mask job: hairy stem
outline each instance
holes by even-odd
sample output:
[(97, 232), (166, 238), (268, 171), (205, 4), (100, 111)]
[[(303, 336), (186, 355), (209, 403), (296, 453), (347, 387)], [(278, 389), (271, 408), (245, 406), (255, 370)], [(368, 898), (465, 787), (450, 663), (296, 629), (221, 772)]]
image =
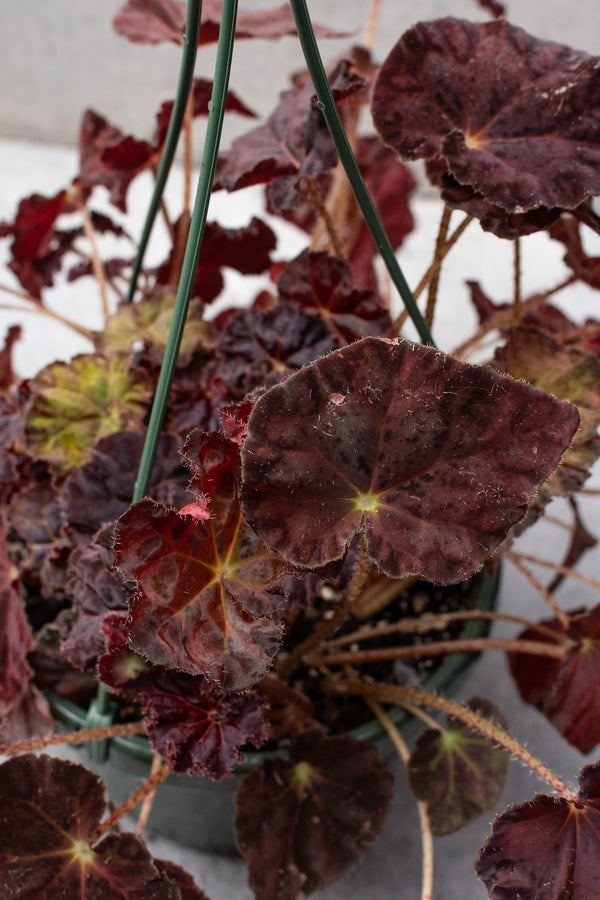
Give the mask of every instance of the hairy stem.
[(8, 745), (0, 746), (0, 753), (10, 755), (42, 749), (47, 747), (65, 744), (74, 744), (86, 741), (106, 740), (125, 735), (144, 734), (146, 730), (143, 721), (119, 724), (89, 729), (85, 729), (22, 741)]
[[(167, 763), (159, 754), (154, 753), (149, 779), (151, 783), (151, 788), (142, 801), (141, 807), (134, 833), (139, 835), (143, 832), (147, 825), (154, 801), (156, 795), (156, 791), (159, 785), (169, 773), (169, 768)], [(160, 781), (155, 781), (160, 776)]]
[(327, 648), (340, 647), (365, 640), (374, 639), (392, 634), (411, 633), (424, 633), (433, 629), (442, 630), (452, 623), (457, 621), (486, 619), (493, 621), (514, 623), (529, 630), (533, 630), (559, 644), (563, 643), (564, 639), (557, 635), (556, 631), (540, 623), (531, 622), (522, 617), (485, 610), (459, 610), (451, 612), (438, 614), (425, 614), (419, 617), (403, 619), (397, 622), (379, 624), (375, 626), (370, 625), (357, 629), (353, 632), (333, 639), (327, 642)]
[(575, 792), (571, 789), (544, 763), (532, 754), (515, 739), (492, 722), (459, 703), (444, 697), (430, 693), (420, 688), (413, 688), (406, 686), (371, 683), (367, 684), (358, 679), (350, 679), (337, 682), (335, 689), (336, 693), (343, 694), (359, 695), (371, 700), (403, 706), (405, 702), (415, 703), (439, 710), (458, 719), (502, 746), (511, 754), (519, 759), (569, 802), (580, 808), (584, 805)]
[(379, 648), (351, 651), (315, 656), (305, 656), (304, 660), (307, 664), (318, 668), (350, 664), (354, 665), (400, 659), (407, 659), (450, 654), (455, 652), (478, 653), (488, 649), (493, 649), (559, 659), (563, 659), (572, 645), (570, 641), (558, 644), (512, 639), (484, 637), (480, 638), (455, 639), (408, 646)]
[(444, 258), (443, 249), (447, 242), (447, 239), (452, 211), (447, 205), (444, 205), (437, 236), (434, 254), (434, 263), (429, 283), (427, 302), (425, 314), (425, 320), (431, 331), (432, 328), (434, 315), (438, 292), (442, 262)]
[(150, 775), (138, 789), (122, 804), (117, 808), (99, 825), (90, 842), (92, 844), (98, 841), (101, 836), (112, 829), (124, 816), (131, 812), (142, 802), (149, 796), (153, 796), (157, 788), (168, 776), (170, 772), (168, 765), (161, 760), (162, 765), (155, 767), (153, 763)]
[(515, 324), (519, 322), (521, 314), (521, 242), (519, 236), (513, 241), (514, 249), (514, 274), (513, 297), (513, 321)]
[[(441, 249), (439, 261), (434, 259), (422, 278), (414, 292), (415, 299), (418, 299), (429, 283), (435, 270), (440, 264), (464, 232), (469, 224), (475, 219), (467, 214), (460, 224), (450, 236)], [(397, 337), (406, 321), (408, 317), (405, 309), (393, 323), (388, 335), (391, 338)]]

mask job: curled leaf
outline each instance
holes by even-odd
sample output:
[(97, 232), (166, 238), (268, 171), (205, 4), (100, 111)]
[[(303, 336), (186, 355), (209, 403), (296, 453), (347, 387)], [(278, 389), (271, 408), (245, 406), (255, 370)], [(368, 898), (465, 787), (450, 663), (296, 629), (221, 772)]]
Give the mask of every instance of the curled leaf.
[(598, 59), (560, 44), (537, 39), (502, 18), (481, 25), (449, 17), (417, 24), (403, 35), (380, 69), (373, 94), (372, 113), (381, 138), (407, 159), (443, 157), (451, 174), (460, 184), (468, 185), (487, 200), (510, 213), (523, 213), (539, 207), (573, 209), (600, 191), (600, 136), (598, 121), (600, 98), (597, 88)]

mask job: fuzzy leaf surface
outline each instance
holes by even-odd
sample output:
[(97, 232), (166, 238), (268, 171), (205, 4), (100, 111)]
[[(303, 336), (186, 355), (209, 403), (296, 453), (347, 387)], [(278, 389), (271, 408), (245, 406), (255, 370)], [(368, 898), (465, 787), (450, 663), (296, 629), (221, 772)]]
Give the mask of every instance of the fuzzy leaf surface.
[[(567, 650), (562, 660), (529, 656), (525, 654), (509, 654), (509, 660), (512, 673), (522, 697), (526, 702), (536, 706), (563, 736), (583, 753), (589, 753), (600, 741), (600, 605), (589, 611), (576, 611), (569, 613), (569, 627), (567, 632), (555, 618), (541, 623), (555, 631), (558, 639), (570, 637), (574, 645)], [(551, 640), (533, 629), (521, 633), (520, 638), (539, 640)]]
[(68, 363), (58, 362), (45, 367), (33, 380), (33, 401), (27, 416), (26, 427), (26, 439), (29, 450), (32, 454), (53, 463), (64, 474), (85, 462), (89, 457), (91, 448), (100, 439), (141, 420), (150, 396), (150, 385), (141, 372), (134, 373), (130, 371), (126, 360), (121, 357), (108, 361), (99, 356), (79, 355)]
[(193, 675), (202, 675), (227, 690), (244, 690), (256, 682), (271, 663), (281, 638), (282, 623), (279, 613), (283, 603), (281, 596), (268, 590), (281, 569), (282, 561), (268, 550), (244, 522), (236, 500), (232, 499), (220, 512), (219, 518), (201, 521), (145, 499), (134, 505), (118, 521), (116, 535), (116, 561), (127, 577), (138, 580), (138, 592), (130, 604), (130, 646), (155, 664), (176, 668)]
[[(433, 835), (438, 836), (451, 833), (468, 824), (482, 813), (494, 807), (502, 795), (508, 761), (507, 753), (483, 735), (471, 729), (460, 720), (450, 716), (446, 730), (428, 729), (419, 736), (412, 753), (408, 770), (410, 787), (417, 799), (426, 802)], [(487, 700), (477, 698), (465, 704), (480, 715), (492, 720), (505, 730), (507, 726), (499, 711)]]
[(149, 737), (153, 747), (166, 760), (174, 771), (187, 774), (208, 775), (217, 781), (232, 773), (233, 765), (243, 759), (239, 748), (248, 741), (258, 747), (263, 742), (265, 727), (261, 713), (262, 704), (255, 694), (249, 693), (227, 695), (201, 678), (162, 669), (154, 669), (138, 678), (134, 686), (135, 698), (142, 706)]
[(572, 209), (600, 191), (600, 93), (597, 75), (598, 59), (560, 44), (539, 40), (503, 19), (479, 25), (449, 17), (417, 24), (403, 35), (382, 66), (374, 89), (372, 112), (381, 138), (407, 159), (442, 157), (456, 180), (471, 187), (489, 201), (509, 212), (522, 213), (539, 207)]
[(318, 360), (259, 397), (248, 423), (248, 436), (242, 448), (242, 503), (245, 516), (267, 545), (295, 564), (314, 567), (342, 557), (353, 535), (364, 530), (369, 555), (383, 572), (396, 578), (413, 573), (439, 583), (456, 583), (475, 573), (524, 513), (537, 485), (553, 471), (579, 423), (577, 408), (480, 366), (470, 366), (436, 350), (408, 342), (366, 338)]
[(476, 870), (493, 900), (524, 898), (528, 900), (588, 900), (597, 896), (600, 890), (600, 764), (584, 766), (579, 777), (581, 808), (562, 798), (539, 794), (526, 803), (511, 806), (494, 820), (491, 833), (476, 862)]
[(372, 744), (350, 736), (328, 737), (318, 730), (310, 730), (294, 738), (289, 748), (289, 759), (269, 758), (246, 777), (237, 789), (235, 823), (238, 846), (248, 862), (250, 884), (258, 900), (290, 900), (307, 895), (343, 877), (365, 854), (383, 827), (393, 792), (393, 775)]
[(103, 786), (100, 778), (82, 766), (56, 758), (29, 754), (9, 759), (0, 766), (0, 803), (3, 809), (0, 824), (0, 865), (5, 896), (17, 896), (22, 900), (67, 897), (77, 900), (169, 900), (179, 900), (180, 894), (176, 884), (160, 874), (144, 844), (132, 834), (109, 834), (91, 848), (91, 841), (105, 808)]

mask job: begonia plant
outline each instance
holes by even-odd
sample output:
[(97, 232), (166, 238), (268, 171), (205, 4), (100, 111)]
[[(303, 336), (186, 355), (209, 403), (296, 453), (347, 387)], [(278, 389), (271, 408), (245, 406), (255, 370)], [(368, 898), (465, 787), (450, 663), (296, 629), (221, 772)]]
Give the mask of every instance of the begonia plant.
[[(219, 780), (232, 776), (247, 752), (263, 749), (262, 761), (239, 783), (235, 809), (236, 838), (257, 900), (296, 900), (343, 878), (381, 834), (392, 799), (394, 775), (379, 746), (352, 733), (357, 725), (376, 718), (406, 765), (425, 840), (422, 898), (432, 897), (430, 838), (456, 831), (500, 803), (510, 755), (529, 766), (549, 787), (498, 815), (475, 866), (492, 899), (592, 900), (600, 880), (600, 762), (582, 768), (577, 792), (512, 736), (500, 710), (480, 696), (463, 705), (435, 690), (427, 678), (445, 656), (503, 650), (523, 700), (538, 708), (564, 739), (587, 755), (600, 743), (600, 607), (563, 610), (553, 593), (595, 540), (582, 521), (577, 501), (600, 451), (600, 321), (582, 319), (554, 300), (568, 283), (600, 289), (600, 264), (585, 243), (600, 227), (592, 200), (600, 191), (600, 58), (528, 34), (505, 19), (502, 4), (481, 1), (477, 23), (447, 17), (416, 24), (397, 39), (381, 64), (364, 45), (329, 63), (323, 84), (315, 38), (345, 35), (311, 24), (303, 0), (260, 12), (237, 11), (233, 0), (127, 0), (112, 23), (119, 34), (142, 45), (170, 41), (185, 48), (177, 102), (161, 104), (150, 138), (135, 138), (92, 109), (83, 113), (77, 176), (53, 197), (30, 193), (0, 229), (15, 286), (3, 285), (27, 308), (61, 321), (89, 341), (89, 352), (50, 365), (24, 381), (11, 364), (20, 326), (9, 329), (1, 358), (0, 731), (6, 761), (0, 765), (0, 875), (4, 896), (189, 900), (207, 897), (179, 865), (153, 857), (141, 837), (152, 800), (171, 772)], [(235, 228), (205, 219), (208, 195), (200, 190), (192, 212), (193, 118), (230, 112), (251, 119), (252, 100), (228, 90), (228, 76), (193, 78), (196, 49), (215, 42), (229, 57), (232, 38), (271, 41), (299, 31), (310, 68), (284, 87), (274, 112), (212, 157), (208, 188), (221, 193), (263, 186), (265, 214)], [(471, 223), (515, 245), (515, 267), (492, 298), (464, 271), (477, 321), (470, 338), (451, 354), (435, 347), (434, 312), (444, 298), (443, 262)], [(155, 754), (149, 778), (125, 804), (108, 811), (101, 780), (83, 764), (35, 753), (61, 743), (106, 740), (143, 733)], [(165, 174), (180, 128), (183, 132), (185, 201), (175, 214), (153, 196), (170, 238), (159, 263), (143, 261), (150, 223), (139, 246), (127, 218), (130, 186), (141, 173)], [(417, 160), (442, 201), (442, 222), (421, 282), (411, 292), (393, 256), (414, 227), (411, 211)], [(513, 563), (527, 571), (551, 609), (542, 622), (519, 618), (513, 638), (488, 636), (487, 625), (516, 618), (477, 605), (482, 584), (494, 585), (501, 567)], [(517, 539), (559, 497), (567, 498), (573, 514), (569, 547), (547, 586), (533, 576)], [(546, 232), (570, 272), (566, 280), (528, 297), (521, 289), (520, 246), (537, 232)], [(106, 321), (95, 332), (68, 318), (53, 299), (63, 284), (95, 278)], [(56, 728), (57, 697), (115, 718), (66, 735)], [(277, 222), (284, 220), (305, 236), (305, 249), (291, 257), (278, 242)], [(394, 714), (399, 707), (426, 725), (411, 747)], [(248, 277), (238, 303), (223, 303), (228, 269)], [(136, 831), (119, 831), (119, 821), (142, 803)]]

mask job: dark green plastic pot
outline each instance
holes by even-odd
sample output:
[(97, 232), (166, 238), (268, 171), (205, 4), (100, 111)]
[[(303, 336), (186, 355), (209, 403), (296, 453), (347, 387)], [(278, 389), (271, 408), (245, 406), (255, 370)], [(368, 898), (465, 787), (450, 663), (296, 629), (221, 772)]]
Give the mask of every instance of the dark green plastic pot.
[[(245, 760), (236, 766), (233, 776), (214, 783), (210, 778), (172, 774), (158, 789), (148, 823), (148, 829), (182, 844), (213, 853), (232, 854), (237, 852), (233, 831), (234, 793), (241, 778), (270, 754), (261, 750), (245, 754)], [(109, 798), (118, 805), (125, 801), (148, 777), (153, 754), (149, 741), (144, 735), (117, 737), (109, 742), (107, 761), (99, 763), (86, 758), (85, 764), (103, 778)], [(474, 658), (472, 653), (456, 653), (446, 658), (423, 686), (434, 693), (448, 693), (456, 689), (459, 679)], [(86, 727), (86, 711), (72, 702), (51, 696), (50, 700), (54, 715), (66, 728), (74, 730)], [(374, 719), (351, 731), (356, 737), (376, 743), (382, 755), (389, 758), (394, 750), (378, 720)], [(498, 590), (499, 576), (491, 577), (481, 574), (475, 577), (478, 593), (476, 608), (487, 611), (494, 608)], [(481, 637), (487, 633), (489, 622), (483, 619), (469, 621), (462, 632), (464, 638)], [(416, 730), (420, 726), (402, 708), (394, 708), (390, 714), (395, 724), (406, 732), (412, 722)]]

